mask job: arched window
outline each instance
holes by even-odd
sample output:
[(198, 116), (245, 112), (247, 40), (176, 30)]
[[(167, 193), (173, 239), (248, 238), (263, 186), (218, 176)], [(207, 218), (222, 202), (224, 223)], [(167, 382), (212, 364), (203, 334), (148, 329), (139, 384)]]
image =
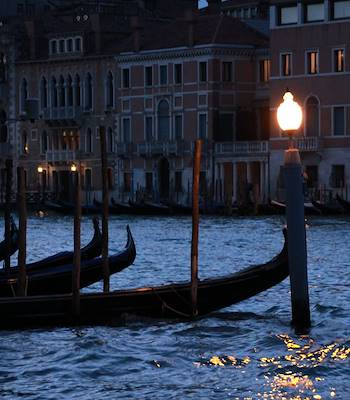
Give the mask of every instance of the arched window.
[(2, 83), (6, 81), (7, 79), (7, 59), (5, 54), (4, 53), (0, 53), (0, 83)]
[(47, 82), (44, 76), (41, 80), (40, 85), (40, 99), (41, 109), (44, 109), (48, 107), (48, 103)]
[(63, 76), (60, 76), (59, 81), (59, 85), (58, 89), (59, 93), (59, 107), (65, 107), (66, 103), (65, 98), (65, 82)]
[(48, 141), (47, 132), (44, 130), (41, 135), (41, 143), (40, 141), (41, 153), (43, 154), (47, 152), (48, 148)]
[(7, 116), (5, 111), (4, 110), (0, 110), (0, 143), (6, 143), (8, 138), (7, 131), (7, 123), (6, 125), (7, 120)]
[(68, 107), (72, 107), (73, 105), (73, 90), (72, 79), (70, 75), (69, 75), (66, 82), (67, 100), (67, 105)]
[(319, 136), (319, 102), (317, 98), (313, 96), (313, 97), (308, 98), (307, 102), (306, 102), (305, 125), (305, 135), (310, 137), (311, 136)]
[(158, 105), (158, 140), (162, 141), (166, 141), (170, 140), (170, 114), (169, 103), (165, 100), (161, 100), (159, 104)]
[(93, 142), (92, 132), (91, 128), (87, 128), (86, 132), (85, 149), (86, 153), (92, 153), (92, 146), (93, 148), (92, 140)]
[(112, 153), (114, 152), (114, 139), (113, 130), (110, 126), (107, 131), (107, 152)]
[(93, 97), (92, 78), (91, 74), (89, 72), (86, 76), (85, 81), (85, 109), (88, 110), (92, 110)]
[(25, 110), (25, 104), (28, 97), (28, 87), (27, 80), (24, 78), (23, 77), (21, 84), (20, 102), (20, 107), (22, 112), (26, 111)]
[(55, 77), (52, 77), (51, 80), (50, 84), (51, 98), (51, 107), (52, 107), (56, 108), (58, 105), (58, 97), (57, 82)]
[(114, 104), (114, 82), (112, 73), (109, 71), (107, 76), (106, 83), (106, 107), (109, 108), (113, 108)]

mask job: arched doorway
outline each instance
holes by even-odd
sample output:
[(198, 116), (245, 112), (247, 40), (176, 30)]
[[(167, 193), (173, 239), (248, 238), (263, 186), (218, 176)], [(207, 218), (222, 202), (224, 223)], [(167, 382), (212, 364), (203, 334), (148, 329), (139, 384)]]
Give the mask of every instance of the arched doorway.
[(164, 201), (168, 201), (169, 199), (170, 180), (169, 178), (170, 170), (169, 161), (165, 158), (163, 158), (159, 161), (158, 172), (159, 180), (158, 178), (159, 188), (160, 200)]
[(313, 96), (309, 97), (306, 103), (306, 114), (305, 135), (308, 137), (319, 136), (319, 102), (317, 98)]

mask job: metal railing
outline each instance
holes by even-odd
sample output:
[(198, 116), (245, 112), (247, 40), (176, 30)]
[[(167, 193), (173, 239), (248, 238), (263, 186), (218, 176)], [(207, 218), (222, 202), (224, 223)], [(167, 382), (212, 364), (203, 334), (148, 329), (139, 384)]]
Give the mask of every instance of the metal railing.
[(215, 151), (216, 155), (221, 155), (242, 154), (252, 154), (263, 153), (267, 154), (269, 151), (269, 141), (238, 141), (236, 142), (223, 142), (215, 143)]
[(40, 111), (40, 114), (43, 119), (48, 120), (49, 120), (72, 119), (81, 117), (83, 113), (83, 109), (80, 105), (79, 107), (68, 106), (66, 107), (52, 107), (46, 108)]
[(46, 152), (46, 161), (49, 162), (60, 162), (64, 161), (67, 162), (71, 162), (75, 160), (76, 158), (76, 154), (74, 151), (70, 150), (51, 150)]
[(177, 142), (175, 141), (170, 141), (168, 142), (145, 142), (137, 144), (137, 153), (142, 156), (163, 155), (177, 154), (178, 153), (178, 149)]
[(303, 137), (301, 138), (297, 138), (295, 141), (295, 146), (301, 151), (316, 151), (320, 150), (321, 142), (319, 137)]

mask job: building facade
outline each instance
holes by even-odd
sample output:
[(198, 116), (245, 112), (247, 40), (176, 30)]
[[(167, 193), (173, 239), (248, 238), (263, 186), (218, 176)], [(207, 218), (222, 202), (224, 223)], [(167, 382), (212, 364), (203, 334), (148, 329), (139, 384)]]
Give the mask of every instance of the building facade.
[(325, 1), (314, 2), (292, 2), (274, 1), (270, 9), (270, 26), (271, 72), (270, 89), (272, 121), (270, 144), (271, 181), (271, 196), (283, 198), (284, 194), (283, 178), (279, 168), (283, 163), (283, 151), (287, 144), (287, 139), (282, 137), (275, 118), (276, 109), (281, 101), (286, 87), (290, 89), (304, 110), (304, 121), (296, 141), (301, 152), (302, 162), (305, 169), (310, 196), (319, 197), (326, 202), (337, 193), (349, 198), (350, 170), (350, 97), (347, 88), (350, 78), (349, 32), (350, 28), (350, 1)]

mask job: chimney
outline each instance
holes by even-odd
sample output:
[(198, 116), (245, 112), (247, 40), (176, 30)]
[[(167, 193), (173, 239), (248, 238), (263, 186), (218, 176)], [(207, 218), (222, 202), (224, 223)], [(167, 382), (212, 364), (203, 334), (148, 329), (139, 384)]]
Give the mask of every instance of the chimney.
[(102, 40), (101, 37), (101, 18), (100, 14), (92, 14), (94, 15), (90, 15), (91, 26), (94, 33), (95, 41), (95, 49), (96, 53), (100, 53), (101, 51)]
[(196, 18), (192, 10), (187, 10), (185, 15), (185, 19), (188, 25), (188, 45), (189, 47), (193, 47), (195, 43), (195, 30)]
[(207, 13), (210, 14), (220, 14), (221, 9), (221, 5), (222, 1), (220, 0), (207, 0), (208, 5), (207, 8)]
[(31, 59), (34, 59), (36, 56), (36, 31), (35, 27), (36, 25), (34, 20), (27, 20), (26, 22), (25, 20), (25, 25), (28, 37), (29, 38), (30, 54)]
[(141, 20), (139, 16), (132, 16), (130, 20), (133, 36), (133, 41), (134, 51), (138, 53), (141, 49), (141, 31), (143, 30), (143, 26)]

